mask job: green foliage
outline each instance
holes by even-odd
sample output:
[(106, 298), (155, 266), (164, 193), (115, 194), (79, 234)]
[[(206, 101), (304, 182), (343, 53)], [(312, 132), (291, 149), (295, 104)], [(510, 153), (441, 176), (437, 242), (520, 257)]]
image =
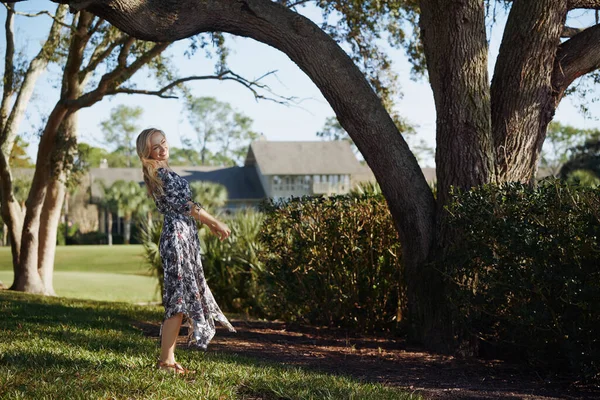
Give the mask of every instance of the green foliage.
[[(426, 65), (418, 31), (418, 2), (413, 0), (393, 0), (389, 1), (369, 0), (320, 0), (315, 2), (317, 7), (321, 8), (325, 22), (322, 28), (337, 41), (345, 43), (349, 46), (349, 54), (361, 68), (369, 80), (371, 84), (387, 105), (397, 93), (397, 75), (393, 72), (390, 58), (381, 48), (378, 43), (382, 38), (387, 40), (390, 45), (404, 48), (413, 66), (413, 75), (423, 75), (426, 69)], [(297, 2), (290, 0), (279, 0), (288, 6), (293, 3), (302, 4), (306, 2)]]
[(354, 188), (350, 190), (349, 195), (353, 197), (358, 197), (358, 198), (366, 196), (382, 196), (382, 192), (380, 186), (377, 182), (373, 182), (369, 181), (370, 182), (362, 182)]
[(560, 176), (564, 179), (587, 186), (594, 187), (600, 186), (600, 131), (595, 130), (590, 132), (588, 138), (583, 145), (576, 146), (570, 149), (571, 153), (570, 157), (562, 166), (560, 170)]
[[(262, 270), (258, 258), (260, 250), (260, 244), (258, 238), (263, 219), (262, 214), (246, 209), (235, 214), (226, 221), (231, 231), (230, 237), (224, 241), (220, 241), (206, 226), (202, 225), (199, 231), (201, 242), (201, 250), (204, 273), (210, 288), (222, 309), (228, 311), (233, 311), (256, 315), (260, 315), (258, 280)], [(163, 224), (162, 220), (151, 224), (143, 223), (140, 230), (140, 238), (143, 245), (145, 262), (151, 274), (158, 278), (158, 284), (162, 294), (164, 283), (164, 272), (159, 250), (159, 243)]]
[(160, 293), (163, 293), (164, 285), (164, 271), (160, 254), (159, 249), (160, 238), (163, 226), (163, 219), (149, 223), (148, 221), (140, 223), (140, 236), (139, 238), (142, 244), (145, 263), (150, 273), (158, 279), (158, 286)]
[(266, 310), (270, 315), (292, 321), (296, 320), (332, 326), (341, 326), (364, 331), (371, 331), (394, 328), (402, 315), (404, 296), (400, 246), (390, 213), (382, 196), (363, 196), (347, 197), (335, 197), (295, 198), (277, 205), (271, 204), (266, 207), (268, 213), (261, 236), (264, 247), (261, 257), (265, 270), (264, 283), (266, 294)]
[(27, 154), (27, 150), (29, 143), (24, 140), (21, 136), (17, 136), (14, 143), (9, 156), (9, 164), (11, 168), (31, 168), (35, 166), (35, 165)]
[(192, 166), (201, 165), (201, 161), (199, 153), (193, 149), (189, 148), (183, 148), (169, 147), (169, 165), (174, 166)]
[(57, 229), (57, 245), (63, 245), (67, 244), (67, 240), (75, 235), (78, 229), (78, 224), (73, 224), (67, 228), (66, 232), (65, 229), (65, 224), (63, 223), (59, 223)]
[(562, 165), (568, 161), (568, 159), (573, 157), (572, 152), (576, 150), (577, 146), (583, 143), (588, 139), (596, 137), (600, 134), (599, 130), (584, 129), (580, 129), (567, 125), (563, 125), (557, 122), (552, 122), (548, 127), (546, 139), (540, 157), (540, 167), (547, 169), (552, 175), (557, 176)]
[(207, 181), (195, 181), (190, 184), (193, 200), (199, 203), (210, 212), (212, 212), (216, 209), (225, 205), (228, 198), (228, 193), (226, 187), (220, 184)]
[(490, 185), (453, 195), (455, 200), (448, 207), (448, 223), (454, 231), (453, 237), (457, 238), (442, 269), (456, 289), (453, 300), (476, 335), (492, 345), (503, 355), (511, 354), (524, 357), (533, 364), (564, 372), (566, 370), (587, 378), (600, 377), (600, 313), (600, 238), (600, 192), (552, 180), (543, 182), (535, 189), (520, 184)]
[[(74, 162), (79, 165), (81, 170), (87, 171), (91, 168), (99, 168), (101, 163), (103, 159), (107, 159), (109, 154), (107, 150), (102, 148), (95, 147), (87, 143), (79, 142), (77, 146), (77, 156)], [(114, 165), (108, 164), (112, 167)]]
[(256, 315), (261, 315), (261, 291), (258, 284), (263, 269), (258, 257), (262, 249), (259, 236), (264, 217), (261, 213), (250, 210), (246, 210), (238, 212), (226, 221), (231, 231), (230, 237), (223, 241), (211, 233), (207, 227), (203, 225), (200, 232), (204, 273), (210, 288), (222, 309), (228, 311)]

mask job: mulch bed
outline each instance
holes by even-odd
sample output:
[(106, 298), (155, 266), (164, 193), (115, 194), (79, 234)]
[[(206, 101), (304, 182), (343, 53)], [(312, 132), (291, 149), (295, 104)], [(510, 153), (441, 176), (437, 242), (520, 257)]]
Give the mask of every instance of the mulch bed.
[[(364, 381), (380, 383), (419, 393), (428, 399), (600, 399), (600, 387), (577, 385), (554, 380), (550, 382), (528, 368), (499, 361), (472, 359), (467, 360), (430, 353), (408, 345), (404, 341), (372, 336), (348, 336), (345, 331), (283, 323), (233, 319), (232, 322), (238, 333), (231, 333), (220, 327), (207, 352), (231, 353), (332, 374), (350, 376)], [(135, 326), (143, 330), (145, 334), (158, 339), (159, 324), (137, 322)], [(182, 340), (179, 349), (186, 347)]]

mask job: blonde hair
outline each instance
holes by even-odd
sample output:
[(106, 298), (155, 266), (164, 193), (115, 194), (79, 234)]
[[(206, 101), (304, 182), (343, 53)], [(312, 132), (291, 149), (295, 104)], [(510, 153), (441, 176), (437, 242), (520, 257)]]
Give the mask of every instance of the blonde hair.
[(136, 150), (142, 164), (143, 178), (149, 195), (155, 198), (164, 194), (161, 180), (157, 175), (157, 171), (160, 166), (162, 166), (159, 161), (155, 160), (150, 157), (151, 151), (150, 139), (154, 133), (159, 132), (164, 138), (166, 136), (163, 131), (154, 128), (150, 128), (142, 131), (138, 136), (136, 142)]

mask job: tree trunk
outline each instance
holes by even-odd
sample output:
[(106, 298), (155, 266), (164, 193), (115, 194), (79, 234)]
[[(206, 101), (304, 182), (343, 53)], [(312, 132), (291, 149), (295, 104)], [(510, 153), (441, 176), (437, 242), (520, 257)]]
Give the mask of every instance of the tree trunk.
[(52, 112), (49, 118), (40, 141), (34, 177), (28, 198), (26, 202), (27, 209), (23, 227), (19, 268), (16, 272), (14, 290), (36, 293), (44, 293), (44, 287), (38, 271), (39, 261), (38, 254), (40, 243), (41, 216), (49, 183), (53, 178), (51, 174), (52, 166), (49, 158), (53, 152), (55, 138), (60, 125), (67, 114), (67, 108), (59, 102)]
[[(66, 18), (67, 6), (58, 6), (55, 19), (51, 26), (48, 38), (40, 51), (31, 62), (26, 71), (11, 110), (8, 106), (13, 93), (12, 78), (6, 79), (12, 75), (14, 66), (13, 61), (14, 46), (12, 34), (12, 23), (9, 19), (13, 12), (7, 12), (7, 48), (5, 58), (5, 81), (0, 115), (0, 199), (2, 216), (5, 223), (8, 227), (15, 278), (11, 289), (15, 289), (21, 260), (21, 238), (24, 221), (22, 208), (15, 199), (13, 193), (11, 168), (8, 161), (21, 122), (39, 76), (46, 70), (50, 57), (54, 54), (60, 38), (61, 23)], [(32, 283), (33, 287), (38, 287), (37, 283)], [(10, 7), (15, 7), (13, 2)]]
[(124, 218), (124, 243), (126, 244), (130, 244), (131, 228), (131, 215), (126, 214)]
[(539, 156), (546, 135), (547, 127), (554, 115), (556, 104), (552, 84), (552, 76), (556, 56), (568, 9), (567, 0), (514, 0), (511, 8), (497, 60), (491, 88), (492, 102), (492, 121), (494, 142), (496, 157), (496, 174), (499, 182), (515, 181), (530, 182), (535, 178)]
[[(55, 295), (52, 282), (57, 241), (57, 231), (65, 198), (67, 194), (66, 183), (70, 176), (70, 160), (76, 148), (77, 124), (77, 113), (73, 112), (66, 117), (59, 129), (51, 159), (52, 178), (48, 185), (47, 192), (42, 209), (41, 221), (39, 234), (40, 240), (38, 247), (38, 269), (45, 285), (47, 295)], [(68, 224), (65, 222), (65, 229), (68, 233)]]
[(107, 214), (108, 218), (107, 217), (108, 223), (107, 235), (108, 241), (108, 245), (111, 246), (112, 246), (113, 242), (112, 232), (113, 220), (113, 216), (111, 211), (109, 210), (107, 210)]
[(41, 216), (41, 222), (39, 232), (38, 259), (38, 270), (44, 284), (45, 290), (45, 294), (52, 295), (56, 295), (53, 286), (53, 276), (57, 239), (57, 231), (59, 223), (63, 201), (65, 197), (66, 187), (64, 182), (66, 178), (66, 172), (61, 172), (60, 176), (52, 180), (48, 187)]
[(11, 252), (14, 272), (16, 273), (20, 258), (20, 252), (21, 236), (23, 225), (23, 217), (22, 209), (18, 202), (15, 198), (12, 191), (12, 174), (7, 162), (8, 159), (3, 152), (0, 155), (0, 208), (2, 215), (3, 222), (7, 228), (7, 238), (11, 246)]
[[(436, 169), (438, 201), (438, 215), (436, 248), (431, 260), (442, 258), (446, 244), (449, 240), (443, 219), (443, 206), (447, 203), (451, 186), (467, 189), (490, 182), (493, 177), (493, 159), (490, 110), (490, 93), (488, 75), (488, 49), (485, 30), (485, 4), (479, 0), (468, 0), (461, 2), (450, 2), (442, 0), (421, 0), (420, 5), (421, 12), (420, 26), (430, 82), (434, 95), (437, 116), (436, 129), (436, 165), (445, 167)], [(406, 271), (410, 315), (418, 317), (422, 338), (428, 347), (444, 352), (450, 352), (465, 344), (463, 351), (470, 354), (476, 350), (470, 346), (466, 333), (457, 331), (454, 325), (454, 312), (446, 297), (445, 286), (441, 274), (432, 269), (413, 268)]]

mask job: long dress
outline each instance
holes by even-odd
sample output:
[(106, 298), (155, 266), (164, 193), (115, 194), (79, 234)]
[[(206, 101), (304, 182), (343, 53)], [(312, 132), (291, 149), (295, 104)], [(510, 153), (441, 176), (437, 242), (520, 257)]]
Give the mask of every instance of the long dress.
[(164, 215), (164, 223), (160, 238), (159, 249), (164, 270), (164, 280), (163, 303), (165, 310), (164, 320), (182, 312), (187, 318), (187, 324), (189, 328), (188, 344), (205, 349), (215, 334), (215, 319), (230, 331), (235, 332), (235, 330), (218, 306), (208, 286), (205, 278), (201, 259), (197, 225), (195, 220), (190, 214), (192, 203), (202, 208), (199, 203), (192, 201), (189, 183), (173, 171), (160, 167), (157, 172), (163, 184), (164, 195), (154, 198), (158, 211)]

